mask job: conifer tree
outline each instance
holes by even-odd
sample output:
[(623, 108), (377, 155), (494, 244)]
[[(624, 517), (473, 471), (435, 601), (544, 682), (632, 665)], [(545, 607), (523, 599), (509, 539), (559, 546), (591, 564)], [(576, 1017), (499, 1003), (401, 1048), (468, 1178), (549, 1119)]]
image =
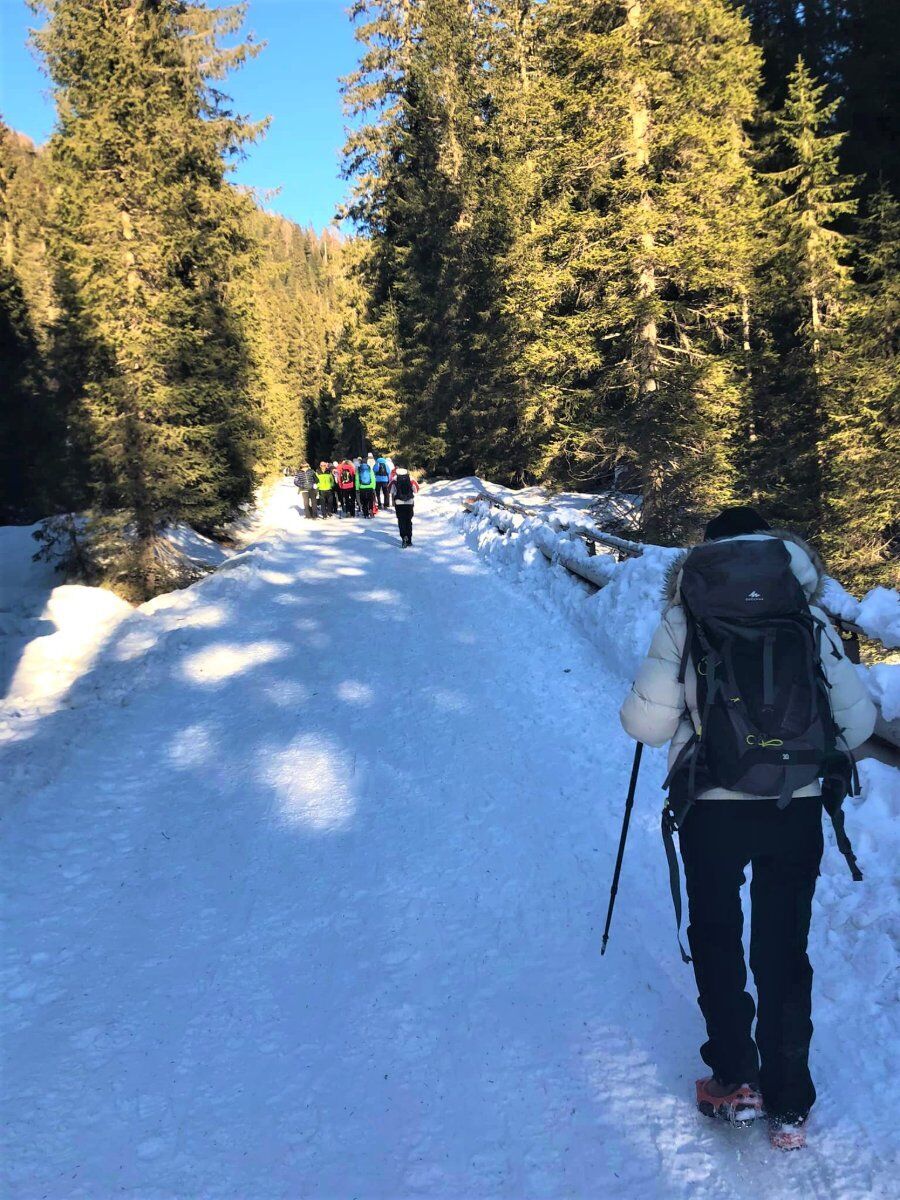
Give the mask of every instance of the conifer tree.
[(849, 241), (841, 226), (855, 210), (854, 181), (840, 173), (838, 153), (845, 134), (832, 131), (838, 103), (825, 101), (825, 88), (812, 77), (801, 58), (790, 76), (785, 107), (775, 117), (773, 158), (780, 168), (768, 176), (773, 190), (767, 218), (774, 249), (763, 273), (762, 298), (767, 310), (768, 343), (754, 381), (756, 418), (760, 435), (750, 473), (755, 482), (756, 494), (776, 519), (798, 522), (810, 536), (820, 532), (822, 521), (822, 481), (821, 444), (824, 426), (824, 397), (829, 385), (830, 365), (840, 356), (841, 312), (850, 287)]
[[(46, 491), (40, 468), (46, 418), (41, 401), (47, 392), (45, 355), (33, 296), (29, 299), (27, 282), (23, 278), (23, 263), (34, 248), (34, 238), (28, 222), (34, 211), (23, 199), (37, 197), (28, 177), (34, 177), (34, 152), (0, 121), (0, 376), (3, 380), (3, 402), (0, 406), (0, 512), (6, 521), (27, 513), (32, 504), (40, 505)], [(32, 283), (43, 274), (40, 262), (32, 265)]]
[(896, 114), (900, 106), (900, 73), (896, 68), (897, 6), (883, 0), (805, 0), (803, 4), (788, 0), (744, 0), (743, 6), (751, 20), (754, 36), (764, 51), (765, 98), (770, 109), (777, 110), (784, 105), (789, 77), (798, 57), (802, 57), (813, 76), (828, 86), (828, 98), (842, 100), (842, 119), (848, 135), (841, 149), (841, 169), (869, 177), (860, 179), (863, 188), (874, 187), (880, 176), (897, 196), (900, 189), (900, 141), (896, 134)]
[(825, 78), (828, 71), (837, 72), (841, 37), (841, 11), (847, 0), (805, 0), (803, 4), (790, 0), (744, 0), (743, 6), (750, 21), (754, 37), (764, 50), (764, 76), (766, 99), (771, 107), (780, 108), (785, 101), (788, 77), (800, 56), (817, 78)]
[(859, 241), (859, 283), (846, 308), (840, 358), (831, 367), (826, 402), (826, 421), (823, 451), (826, 509), (822, 538), (830, 566), (846, 584), (867, 588), (879, 583), (896, 587), (900, 584), (900, 486), (900, 246), (900, 206), (885, 187), (872, 196)]
[(900, 139), (897, 132), (897, 114), (900, 110), (900, 72), (897, 68), (897, 6), (880, 0), (841, 0), (840, 7), (837, 66), (838, 70), (837, 90), (844, 102), (843, 116), (849, 134), (842, 150), (842, 165), (845, 170), (863, 175), (863, 183), (874, 190), (880, 181), (900, 200)]
[(488, 0), (475, 8), (476, 59), (482, 66), (483, 124), (475, 158), (478, 192), (472, 241), (464, 256), (464, 287), (476, 300), (477, 317), (469, 325), (473, 332), (466, 379), (462, 381), (458, 406), (465, 421), (459, 426), (472, 447), (469, 469), (518, 486), (534, 479), (542, 435), (533, 400), (534, 375), (528, 357), (539, 319), (532, 303), (537, 262), (529, 238), (540, 206), (540, 178), (537, 168), (538, 147), (548, 125), (538, 45), (539, 3), (534, 0)]
[(358, 182), (348, 213), (370, 238), (370, 253), (359, 261), (370, 297), (368, 351), (379, 345), (396, 347), (398, 362), (384, 365), (386, 379), (394, 366), (404, 447), (422, 466), (460, 472), (484, 470), (500, 477), (521, 477), (525, 464), (518, 426), (514, 371), (515, 318), (508, 304), (505, 261), (515, 240), (521, 209), (517, 199), (514, 123), (504, 107), (512, 77), (520, 87), (525, 64), (523, 54), (503, 44), (507, 30), (523, 44), (527, 4), (468, 4), (455, 0), (434, 0), (429, 4), (397, 2), (358, 4), (356, 14), (367, 18), (357, 34), (366, 46), (360, 70), (347, 82), (348, 110), (370, 116), (347, 144), (346, 169)]
[[(371, 250), (362, 239), (356, 239), (346, 248), (347, 270), (342, 285), (341, 305), (343, 320), (332, 363), (331, 381), (337, 400), (338, 417), (342, 420), (351, 419), (364, 429), (369, 442), (381, 452), (394, 452), (404, 447), (405, 441), (401, 425), (399, 353), (396, 324), (396, 311), (390, 300), (375, 307), (367, 287), (362, 266)], [(332, 425), (320, 433), (321, 451), (329, 461), (340, 439), (339, 427)]]
[(643, 493), (643, 529), (649, 538), (670, 539), (682, 536), (687, 523), (732, 495), (734, 472), (729, 438), (741, 401), (738, 365), (741, 330), (741, 298), (749, 289), (755, 200), (743, 126), (752, 113), (760, 61), (745, 21), (724, 0), (630, 0), (626, 4), (553, 0), (547, 5), (549, 69), (560, 125), (547, 171), (553, 196), (542, 218), (548, 286), (544, 307), (549, 316), (545, 359), (555, 383), (554, 437), (547, 452), (551, 472), (630, 482)]
[(78, 411), (91, 450), (95, 503), (99, 510), (128, 516), (137, 535), (137, 552), (128, 570), (138, 593), (154, 585), (153, 539), (162, 522), (183, 519), (210, 530), (250, 495), (260, 418), (252, 392), (249, 354), (236, 282), (251, 268), (250, 202), (226, 183), (226, 163), (258, 129), (232, 113), (216, 83), (255, 50), (246, 43), (222, 50), (220, 40), (237, 32), (244, 13), (240, 7), (212, 11), (192, 0), (125, 0), (97, 5), (89, 0), (45, 0), (49, 23), (35, 36), (54, 85), (60, 124), (50, 143), (56, 194), (51, 241), (67, 300), (65, 318), (88, 348)]
[[(345, 110), (353, 125), (344, 148), (344, 175), (351, 183), (351, 195), (341, 214), (363, 234), (349, 257), (347, 295), (349, 318), (337, 346), (334, 381), (338, 421), (319, 420), (320, 428), (337, 438), (339, 421), (348, 416), (383, 434), (397, 432), (392, 449), (409, 452), (417, 438), (411, 428), (400, 429), (400, 413), (405, 401), (397, 317), (398, 297), (405, 253), (404, 175), (418, 168), (408, 144), (413, 102), (409, 60), (420, 33), (418, 0), (356, 0), (349, 12), (361, 50), (358, 68), (342, 81)], [(394, 396), (390, 415), (383, 411), (388, 395)]]
[(68, 409), (78, 364), (75, 348), (58, 337), (58, 296), (54, 285), (56, 269), (47, 247), (47, 223), (50, 198), (47, 154), (0, 121), (0, 378), (3, 382), (0, 412), (0, 520), (34, 520), (83, 499), (83, 477), (68, 421)]

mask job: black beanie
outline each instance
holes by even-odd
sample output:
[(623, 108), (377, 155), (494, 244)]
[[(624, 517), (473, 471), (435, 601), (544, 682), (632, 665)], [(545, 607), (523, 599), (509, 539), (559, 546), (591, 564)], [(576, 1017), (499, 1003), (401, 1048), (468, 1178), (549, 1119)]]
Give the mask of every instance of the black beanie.
[(748, 506), (736, 506), (724, 510), (707, 524), (703, 541), (711, 541), (769, 530), (771, 526), (756, 510)]

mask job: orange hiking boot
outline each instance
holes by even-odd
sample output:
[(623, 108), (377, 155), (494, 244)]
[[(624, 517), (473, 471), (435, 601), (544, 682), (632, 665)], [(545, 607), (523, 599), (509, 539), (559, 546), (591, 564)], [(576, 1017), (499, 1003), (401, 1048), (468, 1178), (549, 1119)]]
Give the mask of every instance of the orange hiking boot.
[(807, 1118), (792, 1121), (769, 1118), (769, 1140), (773, 1148), (782, 1151), (787, 1151), (803, 1149), (806, 1145)]
[(707, 1116), (722, 1119), (739, 1128), (749, 1127), (763, 1112), (762, 1098), (759, 1092), (746, 1083), (733, 1088), (721, 1095), (715, 1093), (723, 1090), (713, 1076), (696, 1081), (697, 1106), (700, 1112)]

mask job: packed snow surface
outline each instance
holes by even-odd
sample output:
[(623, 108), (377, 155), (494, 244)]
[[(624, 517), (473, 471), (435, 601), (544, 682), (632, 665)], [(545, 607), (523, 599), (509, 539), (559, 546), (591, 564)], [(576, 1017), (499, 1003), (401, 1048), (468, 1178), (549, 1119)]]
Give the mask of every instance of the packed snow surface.
[[(133, 607), (107, 588), (63, 583), (54, 564), (35, 558), (40, 546), (34, 536), (42, 527), (38, 525), (0, 527), (0, 693), (7, 701), (0, 718), (0, 743), (9, 734), (8, 720), (33, 720), (57, 708), (74, 683), (92, 666), (96, 655), (111, 637), (114, 626), (131, 614)], [(234, 553), (182, 523), (167, 527), (164, 536), (173, 551), (188, 562), (204, 569), (220, 568)], [(242, 515), (229, 532), (239, 545), (262, 533), (270, 516), (269, 493), (271, 484), (260, 491), (260, 506)]]
[(740, 1135), (701, 1118), (691, 1102), (702, 1032), (691, 974), (678, 957), (658, 825), (663, 754), (645, 756), (609, 952), (600, 960), (599, 943), (633, 749), (616, 712), (658, 612), (664, 550), (615, 567), (610, 584), (592, 595), (526, 540), (458, 512), (462, 484), (426, 488), (416, 507), (415, 548), (400, 551), (392, 513), (372, 521), (304, 522), (289, 483), (271, 494), (256, 540), (201, 583), (123, 615), (54, 703), (7, 709), (3, 799), (4, 928), (3, 1196), (13, 1200), (241, 1200), (590, 1197), (864, 1198), (898, 1195), (893, 1090), (898, 1073), (896, 1004), (898, 772), (863, 762), (864, 793), (847, 818), (867, 879), (855, 886), (833, 846), (827, 851), (814, 915), (815, 1021), (813, 1067), (820, 1093), (807, 1153), (782, 1157), (769, 1149), (762, 1129)]

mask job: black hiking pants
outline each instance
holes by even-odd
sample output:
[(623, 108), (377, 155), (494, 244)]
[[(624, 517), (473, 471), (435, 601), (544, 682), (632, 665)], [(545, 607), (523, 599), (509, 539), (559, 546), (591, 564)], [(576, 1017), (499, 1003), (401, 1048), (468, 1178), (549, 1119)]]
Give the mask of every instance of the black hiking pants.
[(373, 511), (375, 496), (375, 489), (369, 488), (364, 489), (360, 487), (358, 497), (361, 511), (363, 516), (367, 518), (373, 516)]
[(383, 509), (390, 509), (390, 499), (389, 484), (386, 480), (385, 482), (376, 482), (376, 493), (379, 507)]
[(330, 489), (323, 492), (319, 492), (319, 499), (321, 510), (321, 515), (323, 518), (337, 513), (337, 497), (334, 489)]
[(356, 510), (356, 497), (354, 488), (346, 488), (340, 490), (340, 496), (341, 506), (345, 516), (354, 517)]
[(395, 511), (397, 516), (398, 528), (401, 539), (412, 539), (413, 504), (406, 504), (402, 503), (395, 503)]
[[(689, 906), (689, 940), (701, 1008), (709, 1037), (700, 1054), (719, 1082), (759, 1086), (769, 1116), (790, 1120), (805, 1117), (817, 1097), (807, 1063), (813, 1028), (811, 1018), (812, 968), (806, 953), (812, 903), (823, 847), (821, 799), (796, 797), (784, 810), (777, 810), (775, 799), (696, 800), (679, 833)], [(759, 997), (755, 1041), (752, 1032), (755, 1004), (746, 989), (747, 977), (742, 940), (743, 919), (739, 892), (747, 865), (752, 864), (750, 963)]]

